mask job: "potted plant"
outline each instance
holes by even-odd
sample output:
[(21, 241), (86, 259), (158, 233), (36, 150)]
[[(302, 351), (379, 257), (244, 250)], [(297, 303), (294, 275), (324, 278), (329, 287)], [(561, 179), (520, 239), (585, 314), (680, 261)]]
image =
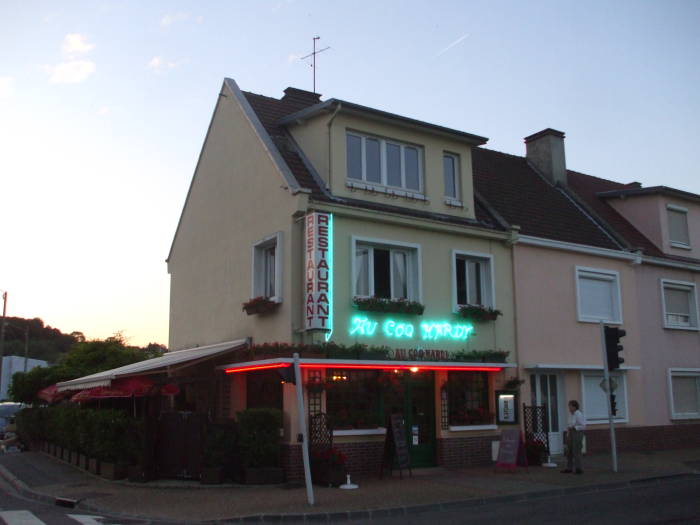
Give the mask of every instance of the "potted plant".
[(313, 482), (320, 485), (337, 487), (345, 483), (347, 473), (346, 464), (347, 458), (341, 451), (335, 448), (329, 448), (324, 450), (314, 452), (312, 456), (312, 478)]
[(266, 297), (261, 296), (250, 299), (242, 305), (242, 309), (249, 315), (260, 314), (266, 314), (276, 310), (280, 303), (273, 301)]
[(204, 455), (204, 465), (201, 471), (200, 480), (202, 484), (222, 484), (224, 477), (224, 466), (232, 449), (231, 436), (227, 434), (223, 428), (211, 425), (208, 430), (205, 446)]
[(528, 439), (525, 444), (527, 459), (529, 465), (537, 466), (542, 464), (543, 459), (546, 452), (546, 446), (541, 440), (537, 439)]
[(368, 311), (415, 315), (422, 315), (424, 311), (425, 306), (418, 302), (405, 299), (390, 299), (373, 296), (374, 297), (353, 297), (353, 303), (356, 308), (361, 311)]
[(126, 461), (128, 454), (128, 449), (124, 440), (128, 433), (129, 419), (124, 412), (116, 410), (101, 410), (95, 413), (96, 421), (95, 428), (95, 452), (99, 462), (99, 475), (111, 480), (122, 479), (126, 476)]
[(502, 311), (480, 305), (464, 305), (459, 307), (457, 315), (463, 318), (471, 320), (475, 322), (484, 322), (496, 320), (498, 316), (502, 315)]
[(264, 409), (248, 409), (238, 413), (239, 445), (243, 462), (243, 479), (246, 484), (261, 484), (282, 483), (284, 479), (284, 472), (280, 466), (280, 430), (282, 422), (281, 412), (276, 409)]

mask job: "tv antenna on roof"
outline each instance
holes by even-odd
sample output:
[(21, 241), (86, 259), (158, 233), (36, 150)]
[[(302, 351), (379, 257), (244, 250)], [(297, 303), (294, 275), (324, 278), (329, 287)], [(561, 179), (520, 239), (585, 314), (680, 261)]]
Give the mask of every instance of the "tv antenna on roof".
[(312, 62), (311, 66), (313, 71), (313, 92), (316, 93), (316, 55), (326, 50), (330, 49), (330, 45), (324, 48), (317, 51), (316, 48), (316, 41), (321, 39), (317, 36), (313, 37), (313, 52), (301, 58), (302, 61), (312, 56)]

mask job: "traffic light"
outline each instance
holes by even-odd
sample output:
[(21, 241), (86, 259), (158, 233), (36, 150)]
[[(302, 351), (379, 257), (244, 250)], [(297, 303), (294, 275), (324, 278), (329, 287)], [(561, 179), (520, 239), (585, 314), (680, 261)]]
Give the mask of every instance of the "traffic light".
[(625, 360), (618, 354), (623, 351), (623, 347), (620, 343), (620, 339), (626, 335), (626, 331), (620, 328), (616, 327), (605, 326), (604, 328), (606, 352), (607, 360), (608, 370), (614, 370), (619, 369), (620, 365)]
[(615, 394), (610, 394), (610, 398), (611, 414), (616, 417), (617, 411), (616, 402), (616, 398)]

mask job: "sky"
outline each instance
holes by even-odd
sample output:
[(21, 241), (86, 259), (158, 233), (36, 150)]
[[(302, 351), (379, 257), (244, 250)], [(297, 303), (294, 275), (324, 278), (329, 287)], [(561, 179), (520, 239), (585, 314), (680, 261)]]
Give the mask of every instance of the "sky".
[(279, 98), (287, 86), (312, 89), (312, 69), (303, 56), (311, 52), (313, 36), (320, 36), (319, 47), (331, 47), (317, 57), (317, 90), (326, 98), (338, 98), (488, 137), (488, 148), (524, 155), (523, 138), (548, 126), (565, 132), (568, 168), (617, 181), (669, 186), (700, 194), (700, 2), (695, 0), (623, 1), (397, 1), (309, 2), (297, 0), (180, 2), (176, 1), (56, 1), (2, 0), (0, 9), (0, 290), (8, 291), (8, 315), (41, 319), (64, 332), (81, 331), (89, 338), (102, 338), (121, 331), (133, 344), (168, 343), (169, 278), (165, 261), (222, 81), (232, 77), (242, 89)]

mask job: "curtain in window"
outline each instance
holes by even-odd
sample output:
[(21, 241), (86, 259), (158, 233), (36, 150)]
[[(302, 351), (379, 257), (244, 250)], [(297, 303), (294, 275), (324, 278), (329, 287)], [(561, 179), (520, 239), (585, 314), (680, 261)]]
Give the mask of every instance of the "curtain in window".
[(275, 295), (275, 246), (265, 249), (264, 254), (264, 293), (265, 297), (274, 297)]
[(407, 255), (405, 252), (397, 251), (392, 251), (392, 274), (393, 283), (392, 298), (408, 298), (407, 267)]
[(355, 257), (355, 294), (359, 296), (370, 296), (369, 285), (369, 249), (366, 247), (357, 247)]
[(467, 298), (469, 304), (479, 305), (483, 305), (481, 272), (481, 263), (478, 261), (468, 260), (466, 265), (467, 271), (468, 296)]
[(700, 413), (700, 391), (698, 385), (700, 381), (700, 376), (673, 376), (672, 381), (673, 406), (675, 414), (695, 414)]

